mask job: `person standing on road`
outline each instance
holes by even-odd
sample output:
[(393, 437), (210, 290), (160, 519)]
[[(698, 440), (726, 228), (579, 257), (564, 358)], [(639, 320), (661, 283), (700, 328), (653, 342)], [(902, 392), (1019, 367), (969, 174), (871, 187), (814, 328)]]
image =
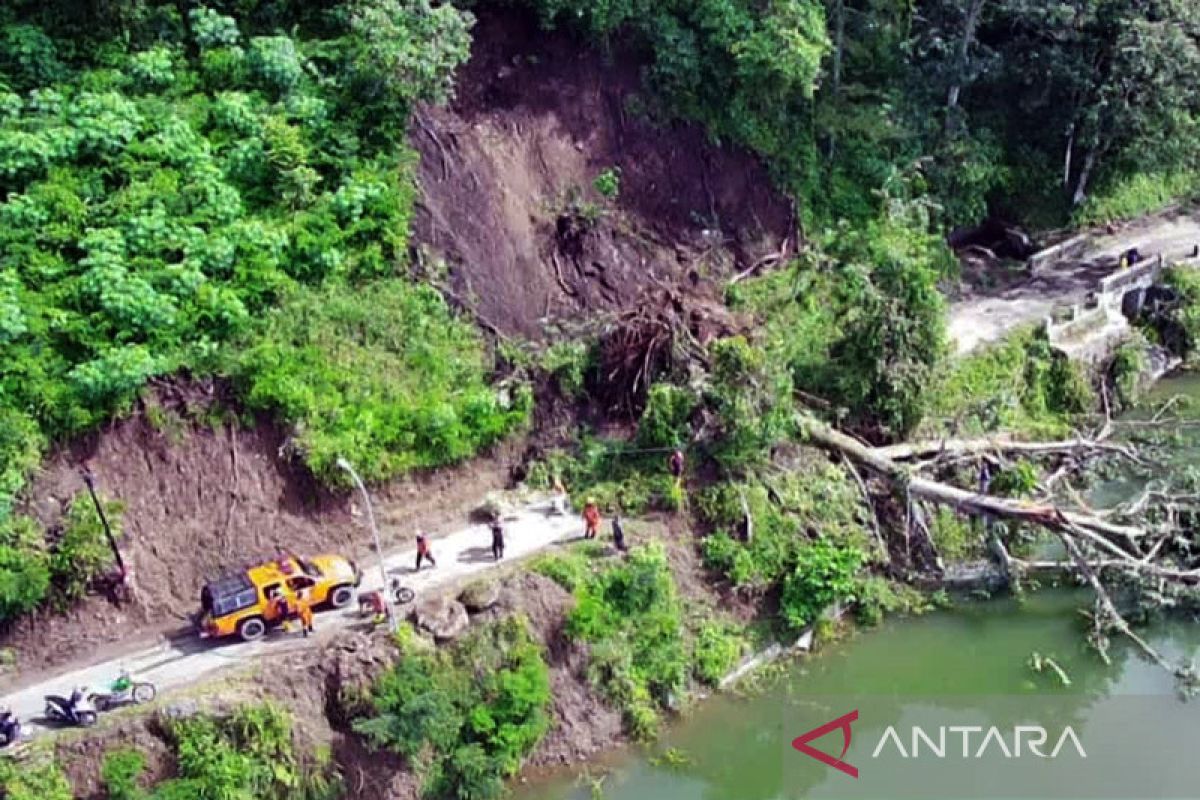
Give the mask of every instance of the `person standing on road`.
[(596, 502), (594, 498), (589, 497), (585, 505), (582, 516), (585, 523), (585, 528), (584, 539), (595, 539), (598, 535), (601, 522), (601, 516)]
[(297, 596), (297, 615), (301, 624), (303, 634), (306, 639), (314, 630), (314, 617), (309, 592), (306, 590)]
[(567, 492), (560, 476), (556, 475), (553, 482), (553, 488), (554, 496), (552, 502), (554, 513), (560, 515), (565, 515), (567, 512)]
[(492, 553), (495, 561), (503, 559), (505, 546), (503, 529), (498, 518), (492, 521), (491, 526), (491, 533), (492, 537), (491, 546)]
[(432, 554), (426, 535), (423, 533), (418, 533), (416, 538), (417, 544), (416, 567), (416, 571), (420, 571), (423, 561), (427, 560), (432, 567), (436, 568), (436, 562)]

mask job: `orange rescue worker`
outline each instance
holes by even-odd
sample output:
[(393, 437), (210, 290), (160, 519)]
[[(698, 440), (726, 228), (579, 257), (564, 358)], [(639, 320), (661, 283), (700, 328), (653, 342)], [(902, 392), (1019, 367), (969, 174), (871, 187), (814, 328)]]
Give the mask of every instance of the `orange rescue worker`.
[(314, 632), (313, 622), (314, 616), (308, 592), (307, 591), (300, 594), (297, 598), (297, 615), (301, 624), (303, 635), (307, 638), (309, 634)]
[(582, 515), (585, 523), (584, 539), (595, 539), (598, 534), (601, 522), (601, 516), (598, 507), (594, 498), (589, 497), (585, 505)]

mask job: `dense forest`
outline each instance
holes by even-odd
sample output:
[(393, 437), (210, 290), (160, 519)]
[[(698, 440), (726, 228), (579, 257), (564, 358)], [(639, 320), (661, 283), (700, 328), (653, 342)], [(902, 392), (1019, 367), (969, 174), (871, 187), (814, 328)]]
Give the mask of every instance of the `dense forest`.
[[(60, 530), (44, 531), (22, 508), (22, 494), (50, 449), (131, 412), (149, 387), (162, 380), (217, 379), (231, 387), (240, 418), (272, 417), (290, 430), (290, 453), (323, 483), (345, 486), (342, 456), (374, 483), (467, 459), (534, 423), (539, 380), (576, 399), (599, 381), (604, 342), (594, 337), (544, 346), (493, 339), (445, 293), (435, 266), (413, 257), (409, 231), (420, 196), (410, 127), (415, 109), (454, 97), (456, 70), (469, 59), (476, 13), (522, 13), (597, 50), (640, 63), (642, 90), (626, 111), (660, 124), (695, 123), (716, 143), (753, 153), (794, 208), (803, 245), (777, 269), (727, 288), (719, 302), (755, 321), (753, 334), (720, 337), (690, 364), (663, 357), (628, 408), (634, 443), (582, 438), (576, 453), (551, 453), (529, 473), (546, 484), (557, 474), (632, 512), (685, 506), (679, 487), (655, 472), (661, 450), (685, 446), (718, 475), (688, 509), (706, 530), (704, 565), (737, 586), (772, 587), (788, 628), (804, 627), (833, 599), (870, 598), (868, 616), (898, 601), (878, 582), (854, 577), (874, 555), (851, 474), (823, 465), (772, 482), (761, 479), (777, 445), (804, 439), (800, 405), (873, 443), (893, 442), (951, 418), (962, 429), (1066, 432), (1066, 418), (1095, 406), (1091, 385), (1028, 335), (966, 363), (951, 363), (945, 341), (945, 289), (959, 271), (946, 235), (990, 217), (1041, 232), (1146, 213), (1200, 190), (1200, 4), (1185, 0), (381, 0), (13, 0), (0, 9), (0, 626), (36, 609), (74, 603), (107, 559), (97, 519), (87, 501), (73, 502)], [(433, 753), (435, 795), (495, 796), (546, 727), (547, 677), (524, 628), (512, 627), (460, 654), (415, 657), (356, 710), (358, 732), (405, 755)], [(651, 549), (610, 571), (562, 558), (539, 566), (580, 600), (567, 633), (605, 655), (596, 678), (633, 730), (646, 735), (689, 679), (713, 683), (740, 652), (734, 633), (710, 624), (682, 637), (681, 610), (663, 553)], [(251, 754), (237, 770), (239, 793), (193, 793), (221, 771), (200, 763), (153, 796), (329, 797), (321, 767), (314, 787), (282, 787)], [(232, 763), (249, 724), (285, 739), (287, 721), (268, 711), (262, 720), (182, 725), (175, 741), (211, 740)], [(441, 699), (421, 729), (404, 727), (414, 703), (406, 679)], [(967, 539), (966, 525), (947, 513), (929, 521), (948, 553)], [(480, 663), (500, 672), (495, 686), (470, 683)], [(1017, 473), (996, 483), (1016, 496), (1031, 486)], [(602, 196), (619, 194), (619, 175), (597, 177)], [(629, 585), (645, 590), (638, 603), (623, 596)], [(753, 515), (756, 538), (736, 534)], [(497, 719), (473, 717), (482, 702)]]

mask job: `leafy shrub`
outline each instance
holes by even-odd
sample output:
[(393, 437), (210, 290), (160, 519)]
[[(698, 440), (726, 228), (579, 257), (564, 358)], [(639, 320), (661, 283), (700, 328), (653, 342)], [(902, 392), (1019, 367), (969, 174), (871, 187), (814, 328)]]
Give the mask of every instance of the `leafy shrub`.
[(23, 763), (11, 758), (2, 758), (0, 762), (0, 791), (7, 800), (73, 800), (74, 796), (70, 784), (65, 775), (52, 761), (34, 764)]
[(575, 590), (577, 604), (567, 619), (567, 632), (574, 638), (591, 644), (590, 679), (624, 712), (627, 729), (637, 738), (647, 738), (657, 729), (657, 707), (670, 707), (680, 698), (689, 674), (689, 656), (684, 645), (682, 610), (664, 549), (658, 542), (633, 549), (625, 562), (596, 573)]
[(559, 390), (568, 398), (578, 398), (584, 390), (586, 375), (594, 364), (594, 350), (588, 343), (572, 340), (564, 340), (555, 343), (546, 350), (542, 360), (543, 367), (552, 377)]
[(405, 756), (424, 779), (424, 796), (468, 799), (501, 797), (504, 778), (514, 775), (523, 760), (549, 728), (550, 676), (539, 646), (533, 640), (523, 618), (510, 618), (475, 631), (448, 650), (420, 651), (409, 645), (398, 664), (375, 684), (363, 713), (354, 721), (354, 729), (377, 747), (385, 747)]
[(1116, 399), (1124, 407), (1132, 406), (1137, 402), (1142, 383), (1142, 378), (1147, 365), (1146, 342), (1140, 335), (1122, 344), (1113, 355), (1108, 367), (1108, 378), (1116, 391)]
[[(808, 532), (817, 532), (825, 539), (844, 543), (851, 549), (865, 553), (869, 535), (861, 517), (862, 509), (857, 488), (841, 469), (817, 461), (772, 483), (770, 492), (765, 485), (722, 483), (708, 488), (697, 497), (696, 506), (701, 518), (715, 530), (705, 541), (703, 551), (706, 566), (724, 574), (736, 585), (767, 589), (777, 585), (794, 572), (802, 551), (808, 547)], [(747, 544), (730, 535), (729, 531), (740, 531), (743, 520), (743, 500), (754, 522), (753, 537)], [(772, 500), (772, 492), (779, 502)]]
[(621, 172), (618, 167), (611, 167), (604, 170), (593, 179), (593, 188), (602, 196), (611, 201), (616, 199), (620, 192), (620, 176)]
[(863, 552), (855, 547), (819, 539), (799, 549), (790, 572), (784, 579), (780, 607), (782, 617), (792, 628), (799, 629), (816, 621), (821, 613), (834, 602), (852, 599), (856, 588), (854, 576), (863, 562)]
[(138, 782), (145, 767), (145, 760), (141, 753), (133, 750), (124, 749), (106, 752), (101, 771), (101, 779), (109, 800), (144, 800), (146, 793), (140, 786)]
[(555, 475), (560, 478), (578, 504), (587, 498), (593, 498), (602, 511), (637, 514), (652, 510), (675, 511), (682, 505), (682, 494), (668, 470), (666, 453), (655, 451), (647, 453), (625, 441), (600, 439), (583, 436), (573, 454), (559, 450), (549, 452), (544, 459), (531, 465), (527, 481), (532, 487), (551, 489)]
[(713, 455), (724, 468), (735, 471), (761, 462), (769, 456), (771, 447), (794, 434), (794, 406), (791, 400), (793, 386), (784, 366), (762, 349), (754, 346), (740, 336), (714, 342), (711, 348), (713, 367), (710, 384), (706, 393), (709, 404), (716, 412), (719, 422), (718, 436)]
[(224, 798), (262, 798), (266, 800), (332, 800), (341, 794), (340, 779), (327, 765), (300, 759), (294, 749), (290, 718), (286, 712), (269, 704), (239, 707), (227, 719), (199, 716), (173, 721), (167, 729), (176, 760), (177, 776), (156, 786), (150, 796), (154, 800), (218, 800)]
[(665, 383), (656, 383), (650, 387), (645, 408), (638, 423), (637, 442), (641, 448), (665, 448), (684, 447), (690, 439), (690, 417), (696, 406), (696, 397), (688, 389)]
[[(61, 535), (50, 551), (49, 568), (57, 599), (65, 604), (82, 598), (91, 579), (101, 574), (111, 564), (113, 556), (105, 535), (103, 525), (90, 497), (86, 492), (80, 492), (73, 497), (64, 518)], [(118, 501), (104, 501), (104, 510), (115, 537), (120, 535), (124, 504)]]
[(454, 317), (435, 289), (389, 279), (369, 286), (370, 304), (361, 302), (364, 289), (333, 285), (320, 290), (299, 289), (290, 295), (279, 310), (266, 316), (239, 365), (250, 408), (275, 409), (297, 429), (297, 444), (312, 471), (332, 482), (345, 480), (335, 465), (337, 457), (348, 457), (366, 479), (383, 479), (416, 467), (436, 466), (461, 460), (498, 440), (526, 419), (531, 398), (522, 386), (508, 396), (487, 385), (483, 346), (476, 329)]
[(701, 625), (694, 635), (693, 648), (693, 672), (698, 681), (715, 687), (737, 664), (743, 653), (745, 642), (739, 631), (734, 626), (706, 619)]
[(1048, 343), (1028, 329), (1009, 336), (1004, 341), (942, 366), (932, 395), (931, 414), (935, 423), (970, 432), (982, 432), (1002, 429), (1036, 435), (1053, 436), (1069, 432), (1072, 415), (1090, 410), (1096, 403), (1094, 391), (1078, 367), (1050, 349)]
[(51, 575), (48, 555), (45, 550), (42, 533), (34, 521), (26, 517), (12, 517), (0, 522), (0, 623), (28, 612), (39, 606), (48, 595), (51, 584)]

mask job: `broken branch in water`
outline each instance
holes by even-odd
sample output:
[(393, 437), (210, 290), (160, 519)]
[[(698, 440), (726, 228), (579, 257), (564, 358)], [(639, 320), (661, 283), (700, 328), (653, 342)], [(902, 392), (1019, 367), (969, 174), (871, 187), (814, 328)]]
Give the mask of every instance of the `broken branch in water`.
[[(911, 505), (914, 499), (949, 506), (958, 512), (1039, 526), (1054, 533), (1065, 546), (1069, 562), (1023, 562), (1011, 559), (1016, 566), (1065, 568), (1080, 575), (1094, 590), (1098, 604), (1093, 640), (1101, 654), (1106, 654), (1108, 630), (1116, 630), (1135, 644), (1142, 653), (1190, 687), (1198, 681), (1194, 667), (1170, 664), (1157, 650), (1135, 632), (1119, 612), (1098, 575), (1101, 569), (1117, 570), (1128, 575), (1140, 575), (1192, 588), (1200, 578), (1200, 568), (1191, 569), (1155, 562), (1172, 530), (1120, 524), (1091, 512), (1065, 509), (1051, 503), (1034, 503), (976, 493), (916, 475), (886, 454), (893, 452), (909, 455), (920, 448), (871, 448), (804, 412), (799, 417), (800, 428), (810, 443), (861, 464), (902, 490)], [(1084, 552), (1084, 547), (1105, 554), (1099, 562)], [(1185, 499), (1200, 502), (1199, 496), (1183, 495)], [(1148, 554), (1139, 548), (1149, 545)]]

